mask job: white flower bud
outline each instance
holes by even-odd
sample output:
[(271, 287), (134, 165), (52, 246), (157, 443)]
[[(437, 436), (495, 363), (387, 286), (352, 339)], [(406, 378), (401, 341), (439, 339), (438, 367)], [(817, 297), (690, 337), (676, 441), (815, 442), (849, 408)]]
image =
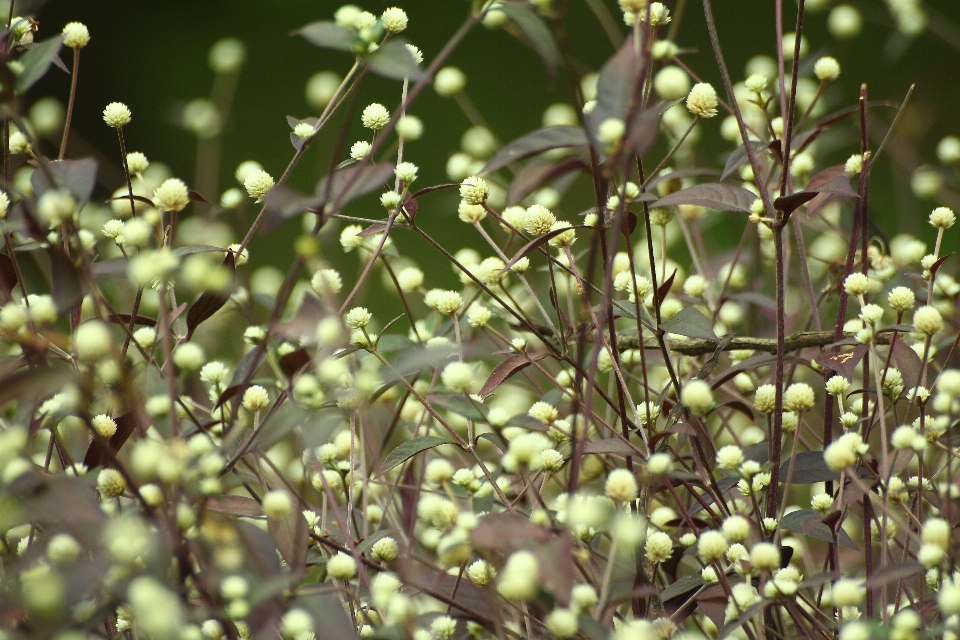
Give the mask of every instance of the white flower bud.
[(103, 111), (103, 118), (107, 125), (114, 128), (123, 127), (131, 121), (131, 113), (129, 109), (125, 104), (118, 102), (114, 102), (107, 105)]

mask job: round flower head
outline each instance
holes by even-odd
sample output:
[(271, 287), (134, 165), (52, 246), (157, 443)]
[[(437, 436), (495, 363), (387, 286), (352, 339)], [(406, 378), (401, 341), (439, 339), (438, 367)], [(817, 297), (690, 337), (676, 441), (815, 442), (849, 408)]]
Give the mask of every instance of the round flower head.
[(188, 187), (184, 182), (176, 178), (171, 178), (164, 181), (154, 192), (153, 202), (156, 207), (162, 211), (178, 212), (182, 210), (186, 207), (190, 200)]
[(370, 12), (366, 11), (361, 11), (355, 15), (353, 22), (352, 27), (358, 31), (369, 29), (375, 25), (377, 21), (376, 16)]
[(705, 415), (714, 405), (714, 401), (711, 388), (709, 384), (702, 380), (692, 380), (683, 385), (680, 396), (681, 402), (688, 407), (695, 414), (701, 416)]
[(434, 80), (434, 87), (437, 93), (443, 97), (450, 97), (463, 91), (466, 83), (466, 77), (460, 69), (452, 66), (442, 68), (438, 71)]
[(469, 393), (473, 385), (473, 380), (474, 376), (473, 367), (465, 363), (459, 362), (453, 362), (446, 365), (441, 374), (441, 380), (446, 387), (453, 391), (460, 393)]
[(107, 125), (114, 128), (119, 128), (124, 126), (130, 122), (132, 117), (129, 109), (125, 104), (118, 102), (114, 102), (107, 105), (103, 112), (103, 118)]
[(9, 139), (9, 146), (11, 154), (18, 154), (29, 153), (31, 150), (31, 143), (25, 134), (19, 131), (11, 131)]
[(840, 66), (838, 62), (835, 58), (829, 56), (825, 56), (818, 59), (814, 66), (814, 72), (818, 80), (822, 82), (830, 82), (836, 80), (840, 74)]
[(953, 136), (946, 136), (940, 140), (937, 146), (937, 156), (941, 163), (947, 165), (951, 165), (960, 160), (960, 138)]
[(10, 205), (10, 201), (9, 197), (4, 191), (0, 190), (0, 220), (5, 219), (7, 215)]
[(956, 216), (952, 210), (946, 207), (938, 207), (932, 211), (929, 217), (929, 223), (934, 227), (940, 229), (946, 229), (952, 227), (956, 221)]
[(386, 126), (390, 119), (390, 113), (384, 106), (378, 103), (373, 103), (365, 107), (361, 115), (361, 121), (364, 127), (376, 131), (382, 130)]
[(119, 497), (126, 491), (126, 481), (119, 471), (108, 468), (100, 471), (97, 477), (97, 487), (103, 500), (107, 500)]
[(461, 200), (458, 206), (458, 218), (462, 221), (469, 224), (474, 224), (480, 222), (486, 217), (487, 213), (483, 205), (479, 204), (471, 204), (465, 200)]
[(376, 542), (371, 549), (371, 555), (374, 560), (383, 563), (392, 561), (397, 557), (399, 549), (398, 544), (392, 537), (385, 537)]
[(644, 549), (645, 557), (653, 563), (660, 563), (668, 561), (673, 553), (673, 541), (667, 533), (660, 531), (656, 531), (649, 534), (646, 539)]
[(418, 166), (410, 162), (400, 162), (395, 169), (395, 174), (400, 181), (407, 185), (409, 185), (416, 180), (418, 172)]
[(397, 135), (407, 140), (417, 140), (421, 138), (423, 134), (423, 124), (421, 120), (415, 116), (409, 114), (401, 116), (397, 123), (395, 131)]
[(563, 221), (559, 221), (551, 225), (550, 232), (559, 231), (559, 233), (549, 240), (550, 246), (561, 248), (572, 246), (576, 238), (576, 234), (569, 222)]
[(387, 31), (394, 34), (399, 33), (406, 29), (408, 24), (408, 18), (406, 12), (397, 7), (390, 7), (384, 11), (381, 16), (380, 20), (384, 27)]
[(546, 618), (545, 624), (552, 637), (561, 638), (571, 638), (577, 635), (578, 627), (578, 618), (577, 614), (569, 609), (561, 609), (554, 609)]
[(691, 84), (688, 74), (681, 68), (675, 65), (668, 65), (659, 71), (654, 78), (653, 85), (656, 92), (662, 99), (671, 101), (681, 99), (689, 93)]
[(303, 609), (296, 608), (288, 610), (283, 616), (281, 624), (282, 632), (285, 637), (295, 638), (303, 634), (313, 633), (315, 628), (315, 623), (311, 614)]
[(536, 595), (539, 576), (539, 569), (538, 562), (534, 554), (528, 551), (517, 551), (509, 556), (500, 575), (498, 586), (499, 593), (509, 600), (522, 601), (531, 599)]
[(63, 42), (64, 46), (75, 49), (79, 49), (84, 47), (90, 42), (90, 36), (88, 28), (83, 23), (77, 22), (70, 22), (65, 25), (62, 31), (63, 35)]
[(265, 170), (259, 169), (247, 174), (244, 179), (244, 186), (249, 196), (257, 202), (261, 202), (266, 193), (274, 186), (274, 179)]
[(826, 390), (830, 395), (837, 396), (841, 395), (847, 391), (852, 384), (842, 375), (834, 375), (826, 381)]
[(754, 403), (757, 409), (764, 413), (771, 414), (775, 409), (775, 404), (776, 388), (771, 384), (765, 384), (760, 386), (756, 389)]
[(697, 545), (697, 552), (702, 561), (709, 564), (723, 557), (729, 545), (728, 541), (721, 532), (713, 530), (706, 530), (700, 535)]
[(265, 388), (259, 385), (253, 385), (244, 392), (242, 399), (242, 404), (245, 409), (252, 412), (258, 412), (270, 404), (270, 398)]
[(634, 474), (625, 468), (620, 468), (612, 471), (608, 476), (605, 485), (605, 494), (610, 498), (619, 502), (628, 502), (636, 499), (638, 495), (638, 487)]
[(542, 236), (549, 232), (550, 230), (557, 221), (554, 215), (550, 210), (543, 206), (538, 204), (534, 204), (526, 210), (523, 227), (526, 232), (534, 236)]
[(416, 63), (417, 64), (422, 63), (424, 58), (421, 50), (416, 46), (412, 44), (408, 43), (404, 46), (411, 55)]
[(300, 122), (294, 127), (293, 132), (297, 137), (302, 138), (307, 138), (311, 136), (314, 132), (314, 127), (307, 122)]
[(871, 285), (868, 276), (858, 272), (856, 273), (852, 273), (845, 278), (844, 283), (844, 288), (848, 295), (859, 296), (868, 293), (871, 289)]
[(323, 109), (328, 104), (335, 94), (342, 80), (339, 75), (331, 71), (320, 71), (310, 77), (305, 87), (305, 95), (307, 103), (312, 107), (316, 109)]
[(372, 318), (372, 314), (364, 307), (356, 307), (347, 312), (347, 313), (344, 317), (344, 321), (347, 326), (352, 329), (361, 329), (367, 326)]
[(237, 38), (228, 37), (217, 41), (210, 49), (208, 53), (208, 63), (211, 69), (218, 73), (226, 74), (238, 72), (245, 61), (246, 51), (244, 44)]
[(687, 97), (686, 104), (689, 111), (694, 115), (703, 118), (710, 118), (717, 115), (718, 98), (715, 89), (708, 83), (697, 83), (691, 90)]
[(112, 340), (109, 329), (103, 322), (94, 320), (82, 323), (75, 332), (75, 341), (78, 360), (89, 362), (100, 360), (111, 352)]
[(293, 511), (294, 504), (289, 494), (283, 490), (273, 490), (268, 492), (263, 496), (261, 506), (264, 513), (269, 518), (275, 519), (284, 517)]
[(138, 152), (130, 152), (126, 157), (128, 168), (131, 174), (136, 175), (142, 174), (146, 170), (150, 163), (144, 153)]
[(471, 205), (482, 205), (486, 200), (490, 192), (489, 186), (485, 180), (477, 176), (470, 176), (461, 182), (460, 191), (460, 195), (463, 201)]
[(112, 437), (117, 432), (117, 422), (105, 414), (101, 414), (94, 417), (91, 421), (91, 423), (95, 431), (102, 437), (108, 439)]
[(311, 286), (315, 292), (322, 296), (336, 294), (342, 289), (342, 280), (340, 274), (334, 269), (321, 269), (315, 273), (311, 279)]
[(784, 405), (787, 410), (798, 412), (810, 409), (814, 406), (815, 400), (815, 395), (811, 386), (805, 383), (793, 383), (785, 390), (784, 397)]
[(605, 143), (609, 147), (614, 147), (622, 138), (626, 130), (626, 126), (623, 120), (616, 118), (609, 118), (601, 122), (598, 128), (597, 137), (598, 140)]
[(913, 323), (917, 332), (930, 336), (934, 335), (942, 330), (944, 326), (943, 318), (938, 310), (932, 306), (922, 306), (915, 311), (913, 317)]
[(41, 196), (37, 205), (37, 214), (41, 221), (45, 223), (50, 227), (57, 226), (70, 219), (76, 210), (76, 202), (69, 191), (61, 189), (50, 189)]
[(891, 308), (899, 313), (907, 311), (913, 308), (916, 300), (915, 295), (912, 290), (907, 287), (899, 286), (892, 289), (888, 295), (888, 303)]
[(372, 149), (371, 143), (364, 141), (358, 141), (351, 145), (350, 152), (350, 157), (356, 160), (361, 160), (367, 156)]

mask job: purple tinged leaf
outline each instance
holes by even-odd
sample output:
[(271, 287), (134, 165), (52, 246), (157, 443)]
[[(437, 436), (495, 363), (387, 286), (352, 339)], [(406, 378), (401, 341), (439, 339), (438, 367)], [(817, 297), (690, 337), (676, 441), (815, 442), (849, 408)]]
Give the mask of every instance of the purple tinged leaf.
[(552, 149), (561, 148), (587, 146), (587, 138), (582, 128), (571, 126), (558, 126), (543, 128), (532, 132), (517, 139), (500, 149), (480, 172), (484, 174), (495, 171), (515, 161), (545, 152)]
[[(34, 172), (31, 178), (31, 183), (37, 198), (41, 197), (45, 192), (51, 189), (63, 189), (68, 190), (78, 203), (78, 209), (82, 208), (89, 200), (96, 184), (96, 179), (98, 164), (93, 158), (84, 158), (75, 160), (40, 161), (44, 164)], [(129, 197), (123, 196), (124, 200)]]
[(365, 62), (370, 71), (383, 77), (400, 81), (407, 79), (414, 81), (419, 81), (425, 77), (416, 60), (403, 41), (399, 40), (391, 40), (366, 57)]
[(394, 167), (388, 163), (378, 164), (363, 163), (335, 172), (323, 178), (316, 184), (315, 191), (316, 199), (311, 210), (319, 211), (324, 209), (328, 204), (333, 206), (324, 213), (330, 214), (335, 213), (355, 199), (373, 191), (383, 188), (384, 184), (394, 175)]
[(736, 211), (744, 213), (750, 213), (752, 203), (757, 199), (756, 195), (744, 188), (739, 186), (717, 183), (708, 183), (685, 188), (666, 196), (650, 205), (654, 208), (684, 205), (698, 205), (722, 211)]
[(920, 378), (922, 370), (922, 364), (920, 358), (915, 351), (908, 346), (901, 340), (896, 340), (891, 347), (893, 357), (902, 376), (904, 384), (907, 389), (912, 389), (916, 387)]
[(302, 37), (315, 46), (349, 52), (354, 51), (355, 37), (351, 32), (331, 21), (318, 21), (309, 24), (294, 32)]
[(697, 309), (693, 307), (686, 307), (669, 319), (660, 324), (660, 328), (666, 332), (693, 338), (701, 338), (719, 342), (719, 338), (716, 335), (708, 319)]
[(508, 357), (496, 365), (489, 375), (481, 390), (477, 393), (482, 397), (490, 394), (505, 381), (534, 362), (544, 359), (546, 354), (529, 355), (525, 354), (515, 354)]
[(529, 195), (557, 178), (575, 171), (585, 171), (589, 166), (579, 157), (569, 157), (558, 162), (550, 161), (533, 161), (527, 164), (516, 175), (510, 185), (506, 201), (508, 207), (518, 204)]
[(62, 45), (62, 35), (32, 45), (20, 59), (23, 69), (16, 79), (15, 88), (17, 94), (23, 94), (45, 75), (50, 65), (57, 58)]
[(832, 370), (850, 380), (852, 379), (853, 371), (870, 348), (866, 345), (860, 345), (855, 348), (843, 351), (835, 351), (822, 353), (814, 360), (820, 365), (826, 369)]
[[(748, 159), (747, 147), (742, 143), (737, 149), (733, 151), (727, 159), (720, 179), (724, 180), (734, 174)], [(774, 141), (768, 142), (751, 140), (749, 144), (751, 149), (755, 155), (764, 151), (779, 143), (779, 141)]]
[(640, 68), (632, 37), (628, 37), (618, 51), (605, 63), (600, 72), (597, 85), (597, 100), (594, 108), (586, 118), (594, 133), (601, 123), (610, 118), (625, 120), (629, 105), (639, 78)]
[(554, 35), (541, 18), (529, 8), (523, 5), (503, 3), (499, 5), (498, 9), (504, 12), (517, 26), (543, 61), (551, 80), (555, 75), (556, 68), (560, 61), (560, 52)]

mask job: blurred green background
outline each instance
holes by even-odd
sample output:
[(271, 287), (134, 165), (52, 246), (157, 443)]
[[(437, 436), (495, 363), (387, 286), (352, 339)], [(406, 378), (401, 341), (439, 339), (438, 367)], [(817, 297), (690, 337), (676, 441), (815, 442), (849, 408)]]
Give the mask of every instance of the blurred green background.
[[(290, 31), (314, 20), (329, 20), (340, 3), (323, 1), (181, 0), (160, 2), (50, 1), (38, 10), (39, 41), (58, 32), (67, 21), (80, 20), (89, 26), (92, 43), (82, 51), (72, 152), (82, 155), (99, 154), (105, 164), (100, 175), (110, 190), (121, 185), (117, 136), (100, 119), (105, 104), (120, 100), (131, 107), (134, 121), (125, 129), (128, 147), (169, 165), (175, 175), (194, 185), (196, 138), (176, 123), (184, 102), (209, 95), (213, 74), (207, 64), (208, 47), (225, 35), (244, 41), (248, 59), (240, 75), (234, 108), (225, 127), (219, 189), (237, 185), (232, 173), (239, 162), (254, 158), (277, 178), (293, 154), (286, 117), (317, 115), (307, 104), (303, 87), (312, 73), (329, 68), (343, 74), (352, 62), (348, 54), (313, 47)], [(828, 111), (856, 103), (860, 83), (867, 83), (871, 99), (900, 102), (913, 82), (918, 86), (897, 133), (905, 145), (894, 144), (875, 170), (871, 209), (888, 237), (903, 230), (927, 235), (925, 219), (934, 202), (918, 202), (909, 191), (910, 173), (922, 158), (935, 163), (936, 142), (947, 133), (960, 134), (960, 1), (937, 0), (926, 3), (931, 27), (911, 40), (896, 32), (885, 1), (854, 2), (864, 15), (864, 31), (855, 39), (839, 42), (828, 36), (825, 11), (808, 12), (805, 33), (810, 45), (810, 60), (823, 53), (836, 56), (844, 69), (840, 81), (827, 92)], [(573, 102), (570, 84), (562, 76), (550, 83), (537, 56), (505, 31), (477, 28), (449, 60), (468, 75), (467, 93), (501, 140), (508, 141), (540, 126), (543, 109), (555, 101)], [(775, 54), (774, 0), (714, 1), (721, 42), (735, 82), (743, 80), (745, 62), (754, 54)], [(421, 166), (418, 187), (447, 182), (443, 167), (470, 123), (454, 103), (427, 90), (410, 111), (425, 123), (425, 137), (410, 144), (405, 157)], [(461, 0), (416, 0), (402, 4), (411, 19), (405, 38), (421, 47), (428, 63), (465, 18), (469, 4)], [(597, 70), (614, 50), (585, 2), (572, 0), (564, 23), (572, 53), (583, 71)], [(687, 0), (676, 43), (693, 51), (682, 58), (694, 71), (720, 87), (720, 79), (708, 41), (700, 1)], [(444, 192), (422, 201), (419, 221), (454, 251), (474, 239), (456, 219), (456, 193)], [(291, 221), (275, 232), (257, 237), (251, 247), (254, 265), (288, 266), (300, 223)], [(320, 139), (292, 176), (291, 184), (305, 192), (330, 168), (338, 127)], [(357, 108), (377, 100), (392, 110), (400, 101), (400, 83), (369, 76), (362, 87)], [(719, 118), (704, 125), (701, 164), (720, 165), (733, 146), (719, 137)], [(852, 120), (833, 141), (829, 161), (818, 162), (818, 168), (842, 161), (859, 149)], [(55, 69), (29, 95), (30, 100), (52, 94), (66, 100), (69, 76)], [(568, 219), (590, 205), (588, 184), (581, 180), (559, 208)], [(402, 247), (416, 249), (421, 266), (431, 267), (431, 250), (410, 235), (397, 238)], [(383, 212), (373, 195), (350, 208), (351, 215), (380, 218)], [(234, 223), (240, 237), (256, 213), (249, 200)], [(877, 110), (873, 129), (884, 131), (895, 111)], [(794, 0), (785, 0), (785, 31), (792, 31), (796, 6)], [(395, 3), (369, 0), (357, 4), (377, 14)], [(454, 275), (444, 266), (436, 284), (454, 285)], [(355, 115), (347, 146), (362, 135)], [(614, 0), (604, 0), (624, 34)], [(333, 234), (326, 242), (330, 250), (338, 250)], [(657, 146), (651, 153), (653, 163), (664, 151)], [(214, 202), (219, 193), (203, 194)], [(738, 238), (741, 224), (730, 232)]]

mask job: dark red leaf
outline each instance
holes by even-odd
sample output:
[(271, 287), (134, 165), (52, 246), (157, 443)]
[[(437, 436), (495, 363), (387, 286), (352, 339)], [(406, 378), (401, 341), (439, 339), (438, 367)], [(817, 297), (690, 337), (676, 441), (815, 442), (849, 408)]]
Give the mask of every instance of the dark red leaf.
[(850, 380), (856, 367), (867, 352), (869, 348), (867, 345), (860, 345), (851, 349), (840, 351), (823, 352), (815, 358), (816, 362), (825, 368), (834, 371)]
[(525, 135), (502, 147), (492, 159), (482, 168), (481, 173), (489, 173), (497, 170), (513, 162), (553, 149), (586, 146), (587, 138), (582, 128), (573, 126), (558, 126), (539, 129)]
[(697, 205), (723, 211), (736, 211), (750, 214), (752, 203), (758, 198), (755, 194), (742, 187), (720, 183), (708, 183), (688, 187), (668, 195), (653, 203), (651, 207), (655, 208), (682, 205)]
[(660, 306), (669, 292), (671, 288), (677, 272), (676, 268), (673, 273), (659, 286), (657, 293), (657, 304)]
[(506, 202), (508, 206), (516, 205), (529, 195), (559, 177), (574, 171), (586, 170), (587, 164), (579, 157), (569, 157), (556, 162), (548, 160), (530, 162), (523, 167), (511, 181)]
[[(130, 324), (131, 316), (130, 314), (124, 314), (113, 314), (106, 317), (108, 321), (124, 326), (128, 326)], [(155, 319), (146, 316), (138, 315), (134, 319), (134, 324), (151, 327), (156, 326), (157, 322)]]
[(478, 392), (480, 396), (486, 396), (490, 394), (505, 381), (534, 362), (544, 359), (547, 354), (538, 354), (534, 355), (522, 354), (515, 354), (508, 357), (496, 365), (489, 375), (481, 390)]
[(279, 359), (279, 366), (282, 372), (289, 378), (291, 378), (312, 360), (306, 349), (301, 347), (291, 352), (286, 354)]
[[(136, 416), (132, 411), (115, 418), (117, 429), (106, 444), (115, 457), (136, 428), (137, 424)], [(98, 439), (93, 439), (88, 447), (83, 462), (89, 471), (99, 466), (107, 464), (109, 457)]]
[(512, 4), (502, 3), (497, 6), (497, 10), (504, 12), (517, 26), (543, 61), (551, 81), (554, 77), (556, 68), (560, 61), (560, 53), (558, 45), (552, 32), (544, 22), (542, 18), (529, 7), (519, 4)]
[(893, 357), (902, 376), (904, 384), (907, 389), (912, 389), (916, 387), (920, 378), (922, 370), (922, 364), (920, 358), (915, 351), (908, 346), (901, 340), (897, 339), (891, 346)]

